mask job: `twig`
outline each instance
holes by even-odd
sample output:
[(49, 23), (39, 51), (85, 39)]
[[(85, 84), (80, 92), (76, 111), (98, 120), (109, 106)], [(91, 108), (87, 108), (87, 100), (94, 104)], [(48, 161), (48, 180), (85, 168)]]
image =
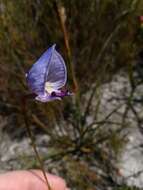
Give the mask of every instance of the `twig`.
[(52, 190), (52, 189), (49, 182), (48, 181), (44, 167), (43, 161), (42, 160), (37, 150), (36, 145), (34, 141), (34, 137), (30, 128), (29, 123), (27, 118), (26, 109), (26, 105), (27, 101), (26, 97), (23, 97), (21, 102), (22, 104), (22, 113), (24, 118), (25, 124), (29, 138), (31, 139), (31, 143), (37, 159), (38, 160), (43, 174), (48, 188), (48, 190)]
[(100, 51), (95, 61), (95, 63), (98, 65), (96, 67), (100, 66), (99, 65), (99, 61), (100, 63), (101, 58), (103, 55), (106, 49), (112, 41), (113, 38), (119, 30), (121, 26), (121, 24), (118, 24), (112, 32), (113, 33), (108, 34), (110, 35), (108, 36), (100, 50)]
[(73, 82), (74, 90), (77, 91), (78, 87), (77, 81), (75, 76), (72, 60), (71, 55), (71, 51), (69, 43), (69, 39), (67, 29), (65, 23), (65, 18), (66, 16), (64, 10), (63, 12), (64, 8), (61, 4), (59, 0), (55, 0), (56, 10), (57, 8), (56, 12), (57, 11), (60, 23), (62, 32), (63, 32), (64, 41), (68, 57), (68, 67), (70, 72), (69, 73), (70, 77), (70, 81)]
[(80, 101), (80, 94), (78, 86), (78, 84), (77, 80), (75, 76), (73, 64), (71, 53), (71, 49), (69, 43), (69, 38), (65, 22), (66, 15), (64, 11), (65, 11), (65, 10), (64, 6), (61, 5), (61, 1), (59, 0), (54, 0), (55, 5), (57, 13), (58, 13), (59, 21), (60, 21), (61, 29), (63, 33), (64, 41), (68, 57), (68, 65), (67, 65), (69, 69), (69, 80), (71, 83), (73, 87), (73, 91), (76, 92), (76, 97), (75, 101), (76, 109), (79, 114), (77, 120), (77, 127), (79, 131), (80, 134), (81, 132), (81, 127), (82, 129), (81, 122), (81, 118)]
[(83, 117), (83, 120), (85, 123), (86, 117), (88, 115), (90, 107), (92, 103), (92, 101), (94, 97), (95, 91), (96, 93), (97, 86), (93, 87), (93, 88), (88, 101), (87, 102), (87, 103)]
[(50, 134), (45, 124), (39, 120), (39, 119), (36, 115), (31, 113), (32, 118), (35, 123), (41, 128), (45, 131), (46, 131), (46, 132), (49, 136), (53, 135), (51, 133)]
[(121, 108), (123, 105), (124, 104), (122, 104), (118, 106), (109, 113), (105, 118), (100, 121), (95, 121), (86, 127), (86, 128), (83, 132), (82, 137), (89, 131), (90, 131), (92, 126), (96, 124), (98, 124), (98, 126), (94, 129), (97, 130), (106, 123), (109, 118), (116, 112), (117, 112), (117, 110)]

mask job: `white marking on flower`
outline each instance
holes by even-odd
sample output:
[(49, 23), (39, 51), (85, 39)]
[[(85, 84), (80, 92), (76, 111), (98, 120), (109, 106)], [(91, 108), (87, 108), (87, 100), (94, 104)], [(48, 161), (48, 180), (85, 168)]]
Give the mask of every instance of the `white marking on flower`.
[(45, 85), (45, 91), (50, 94), (54, 91), (55, 91), (55, 90), (52, 85), (52, 83), (48, 82), (46, 82)]

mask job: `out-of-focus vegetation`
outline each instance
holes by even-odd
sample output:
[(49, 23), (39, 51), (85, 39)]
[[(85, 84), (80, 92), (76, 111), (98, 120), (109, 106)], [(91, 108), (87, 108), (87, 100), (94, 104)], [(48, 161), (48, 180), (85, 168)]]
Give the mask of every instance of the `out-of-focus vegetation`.
[[(65, 164), (59, 172), (64, 173), (70, 185), (79, 189), (105, 189), (108, 185), (116, 189), (121, 189), (125, 190), (129, 187), (118, 188), (118, 183), (115, 176), (120, 176), (119, 172), (111, 158), (116, 158), (122, 146), (124, 146), (124, 140), (120, 132), (126, 127), (125, 118), (130, 106), (134, 91), (136, 90), (137, 83), (134, 83), (133, 72), (138, 54), (142, 48), (143, 38), (141, 34), (141, 30), (139, 18), (143, 11), (143, 0), (138, 0), (61, 0), (60, 5), (62, 9), (65, 22), (66, 29), (68, 33), (73, 67), (78, 84), (78, 94), (71, 98), (66, 98), (61, 102), (53, 102), (45, 104), (33, 101), (28, 101), (27, 113), (30, 126), (34, 126), (34, 132), (37, 133), (43, 132), (50, 136), (51, 140), (47, 148), (52, 147), (56, 150), (52, 155), (42, 159), (62, 160)], [(25, 73), (42, 53), (52, 44), (56, 43), (65, 60), (68, 61), (68, 57), (64, 42), (64, 35), (60, 23), (59, 16), (57, 10), (57, 1), (51, 0), (24, 0), (20, 1), (0, 0), (0, 93), (0, 112), (4, 115), (8, 115), (12, 120), (6, 130), (11, 132), (15, 130), (13, 138), (25, 136), (23, 115), (21, 113), (21, 97), (25, 94), (29, 93), (25, 80)], [(99, 114), (99, 109), (101, 100), (100, 91), (102, 84), (111, 80), (113, 76), (122, 69), (125, 70), (130, 80), (132, 91), (127, 97), (129, 101), (125, 102), (126, 108), (123, 120), (120, 126), (113, 130), (105, 130), (106, 125), (110, 122), (110, 117), (120, 108), (117, 107), (101, 120)], [(87, 121), (88, 116), (92, 116), (93, 121), (90, 125)], [(96, 166), (99, 172), (92, 170), (92, 165)], [(69, 87), (72, 91), (72, 85), (68, 84)], [(96, 102), (92, 102), (96, 98)]]

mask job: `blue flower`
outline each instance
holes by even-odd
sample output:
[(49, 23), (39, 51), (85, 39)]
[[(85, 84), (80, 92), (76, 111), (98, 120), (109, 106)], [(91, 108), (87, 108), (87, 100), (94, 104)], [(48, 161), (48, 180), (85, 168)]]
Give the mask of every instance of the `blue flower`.
[(42, 102), (46, 102), (51, 101), (56, 99), (61, 100), (64, 96), (68, 96), (72, 94), (70, 92), (61, 90), (62, 87), (65, 86), (67, 79), (67, 71), (65, 63), (61, 55), (56, 51), (55, 47), (56, 45), (55, 44), (51, 47), (39, 58), (26, 75), (26, 78), (28, 85), (32, 92), (33, 93), (37, 96), (36, 97), (35, 99), (40, 101)]

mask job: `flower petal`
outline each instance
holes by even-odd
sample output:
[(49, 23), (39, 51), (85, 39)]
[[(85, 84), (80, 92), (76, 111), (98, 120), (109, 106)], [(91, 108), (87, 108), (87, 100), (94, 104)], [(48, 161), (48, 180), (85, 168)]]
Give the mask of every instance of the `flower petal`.
[(43, 94), (45, 89), (43, 88), (45, 88), (45, 84), (48, 73), (48, 70), (50, 62), (52, 55), (52, 53), (55, 47), (55, 45), (54, 45), (48, 49), (36, 62), (29, 71), (26, 75), (26, 77), (28, 85), (32, 92), (38, 95), (39, 94)]
[(38, 95), (35, 99), (41, 102), (47, 102), (57, 100), (61, 100), (61, 98), (59, 97), (53, 97), (47, 94), (48, 95)]
[(64, 61), (62, 57), (55, 49), (56, 44), (55, 46), (55, 44), (47, 50), (36, 62), (29, 71), (26, 76), (28, 84), (32, 92), (38, 95), (41, 95), (45, 93), (45, 91), (50, 94), (53, 91), (57, 90), (65, 85), (67, 78), (67, 72), (66, 67)]
[(67, 78), (67, 72), (66, 68), (65, 63), (61, 55), (54, 49), (52, 55), (49, 66), (49, 70), (46, 80), (45, 86), (45, 90), (49, 93), (51, 93), (51, 91), (57, 90), (61, 88), (66, 84)]

